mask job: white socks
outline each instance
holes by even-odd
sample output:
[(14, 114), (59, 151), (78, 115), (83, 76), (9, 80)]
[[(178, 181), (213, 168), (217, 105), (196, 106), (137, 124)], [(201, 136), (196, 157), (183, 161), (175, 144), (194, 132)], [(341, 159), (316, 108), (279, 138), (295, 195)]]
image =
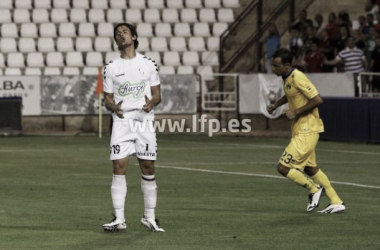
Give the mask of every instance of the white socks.
[(154, 220), (155, 218), (155, 209), (157, 201), (157, 187), (155, 179), (155, 175), (142, 175), (141, 184), (141, 189), (143, 193), (144, 199), (144, 209), (145, 207), (144, 214), (145, 218), (148, 219)]
[[(144, 215), (146, 219), (155, 220), (155, 209), (157, 201), (157, 187), (154, 175), (142, 175), (141, 184), (141, 189), (143, 193), (144, 201)], [(112, 183), (111, 188), (111, 196), (116, 218), (124, 221), (125, 219), (124, 212), (125, 200), (127, 193), (127, 184), (126, 180), (125, 175), (113, 175)]]
[(125, 220), (124, 213), (125, 199), (127, 192), (127, 183), (125, 177), (125, 175), (113, 175), (112, 183), (111, 188), (111, 194), (113, 206), (115, 211), (115, 215), (117, 219), (119, 219), (123, 221)]

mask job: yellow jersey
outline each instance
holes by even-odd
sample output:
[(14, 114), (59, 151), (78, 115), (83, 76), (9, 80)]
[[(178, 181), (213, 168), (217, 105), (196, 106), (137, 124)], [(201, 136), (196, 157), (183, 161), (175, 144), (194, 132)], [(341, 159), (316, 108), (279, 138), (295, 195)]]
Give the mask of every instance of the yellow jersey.
[[(311, 99), (319, 94), (318, 91), (305, 74), (295, 68), (287, 77), (283, 77), (284, 81), (284, 90), (288, 101), (289, 109), (291, 110), (295, 110), (307, 104), (308, 100)], [(304, 114), (293, 120), (292, 125), (292, 135), (303, 134), (312, 134), (324, 132), (324, 128), (323, 123), (319, 116), (318, 108), (314, 108), (314, 109)]]

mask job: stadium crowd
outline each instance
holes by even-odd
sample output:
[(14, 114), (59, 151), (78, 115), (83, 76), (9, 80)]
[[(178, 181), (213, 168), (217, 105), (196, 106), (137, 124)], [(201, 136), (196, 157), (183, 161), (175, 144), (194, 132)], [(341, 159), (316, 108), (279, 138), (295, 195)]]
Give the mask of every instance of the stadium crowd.
[[(313, 20), (309, 18), (306, 10), (301, 11), (299, 17), (289, 29), (289, 40), (286, 47), (292, 52), (295, 58), (294, 62), (294, 66), (302, 71), (312, 73), (347, 72), (358, 73), (363, 71), (374, 72), (380, 72), (380, 24), (378, 23), (380, 0), (368, 0), (364, 10), (364, 14), (359, 16), (358, 20), (352, 21), (348, 12), (342, 10), (338, 13), (331, 12), (328, 16), (328, 20), (324, 20), (322, 14), (316, 14)], [(272, 25), (268, 35), (265, 40), (265, 44), (267, 53), (266, 60), (266, 71), (271, 73), (270, 59), (272, 54), (280, 45), (280, 36), (274, 23)], [(375, 84), (373, 90), (379, 92), (380, 88), (380, 84)]]

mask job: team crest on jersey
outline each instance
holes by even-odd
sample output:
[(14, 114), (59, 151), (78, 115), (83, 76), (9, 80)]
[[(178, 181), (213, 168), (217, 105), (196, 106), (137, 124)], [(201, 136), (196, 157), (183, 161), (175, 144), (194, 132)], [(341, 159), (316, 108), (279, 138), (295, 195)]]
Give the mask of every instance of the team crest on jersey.
[(123, 96), (132, 95), (133, 95), (134, 98), (138, 98), (144, 93), (145, 87), (146, 86), (145, 81), (142, 81), (138, 83), (131, 83), (127, 81), (119, 86), (118, 91), (119, 95)]
[(144, 69), (140, 68), (139, 67), (139, 71), (141, 75), (144, 75)]

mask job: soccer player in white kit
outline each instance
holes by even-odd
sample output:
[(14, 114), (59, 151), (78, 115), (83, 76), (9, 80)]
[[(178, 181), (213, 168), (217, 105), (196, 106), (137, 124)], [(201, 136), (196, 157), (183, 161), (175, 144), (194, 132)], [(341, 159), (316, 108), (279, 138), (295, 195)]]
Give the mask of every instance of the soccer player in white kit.
[(111, 222), (103, 225), (104, 231), (115, 231), (124, 230), (127, 226), (124, 215), (124, 208), (127, 191), (127, 184), (125, 176), (129, 160), (132, 155), (136, 153), (142, 174), (141, 187), (144, 198), (144, 214), (141, 220), (142, 224), (154, 232), (165, 232), (159, 225), (155, 217), (155, 209), (157, 201), (157, 187), (155, 179), (155, 163), (157, 152), (156, 135), (151, 126), (154, 120), (154, 112), (153, 107), (161, 102), (160, 83), (157, 66), (154, 60), (136, 52), (138, 45), (136, 28), (128, 23), (120, 23), (114, 27), (114, 38), (121, 53), (120, 57), (104, 66), (103, 81), (106, 108), (112, 112), (113, 124), (110, 145), (110, 159), (113, 163), (113, 176), (111, 188), (111, 194), (115, 217)]

